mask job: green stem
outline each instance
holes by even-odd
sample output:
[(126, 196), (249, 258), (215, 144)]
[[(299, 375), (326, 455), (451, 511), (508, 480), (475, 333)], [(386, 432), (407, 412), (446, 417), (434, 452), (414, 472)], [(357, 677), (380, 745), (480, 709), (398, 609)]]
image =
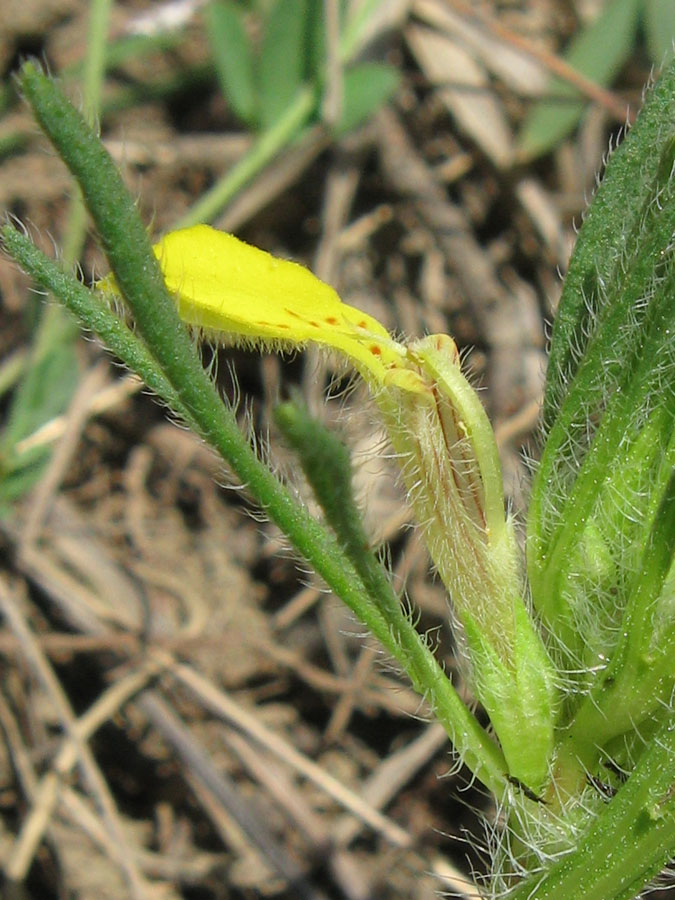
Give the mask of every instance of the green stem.
[(444, 725), (456, 748), (476, 775), (491, 791), (502, 794), (506, 769), (501, 751), (466, 707), (419, 634), (407, 619), (394, 631), (366, 592), (358, 574), (335, 540), (292, 496), (257, 456), (238, 428), (234, 412), (224, 407), (216, 387), (204, 370), (193, 341), (179, 318), (174, 300), (167, 290), (142, 220), (109, 155), (78, 113), (34, 64), (25, 64), (22, 71), (22, 88), (43, 128), (78, 181), (105, 248), (118, 286), (132, 311), (138, 331), (177, 396), (180, 410), (185, 410), (201, 436), (217, 450), (268, 515), (331, 588), (347, 604), (408, 673), (417, 689), (424, 694)]

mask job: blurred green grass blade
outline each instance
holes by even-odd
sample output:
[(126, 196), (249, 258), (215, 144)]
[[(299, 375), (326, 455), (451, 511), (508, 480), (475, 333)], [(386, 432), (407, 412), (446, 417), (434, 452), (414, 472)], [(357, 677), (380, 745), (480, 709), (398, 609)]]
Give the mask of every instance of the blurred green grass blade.
[[(105, 45), (105, 66), (108, 70), (121, 65), (128, 60), (164, 50), (170, 50), (179, 45), (184, 38), (183, 34), (179, 32), (163, 32), (158, 34), (148, 35), (131, 35), (114, 39)], [(13, 82), (9, 80), (0, 85), (0, 117), (16, 98), (16, 89)], [(86, 58), (62, 68), (59, 75), (65, 79), (71, 78), (78, 80), (82, 77), (84, 69), (87, 63)], [(3, 141), (13, 138), (18, 142), (20, 133), (4, 137)]]
[(13, 398), (8, 417), (0, 442), (0, 498), (6, 500), (15, 499), (32, 487), (42, 474), (43, 466), (51, 453), (51, 445), (18, 456), (15, 451), (16, 445), (67, 409), (79, 379), (79, 367), (74, 347), (74, 340), (79, 331), (71, 318), (61, 308), (53, 306), (46, 310), (40, 327), (38, 344), (31, 354), (22, 379)]
[[(609, 0), (603, 11), (596, 20), (573, 39), (564, 57), (567, 62), (580, 73), (602, 86), (608, 85), (630, 55), (634, 46), (641, 0)], [(518, 156), (523, 160), (528, 160), (544, 154), (554, 147), (571, 132), (581, 117), (586, 106), (586, 101), (580, 98), (576, 89), (568, 82), (558, 78), (552, 78), (547, 93), (556, 99), (539, 101), (525, 119), (517, 143)]]
[(260, 127), (265, 130), (273, 126), (293, 102), (307, 76), (308, 52), (308, 29), (310, 4), (318, 0), (276, 0), (271, 7), (265, 25), (265, 32), (258, 67), (259, 113)]
[(340, 41), (340, 57), (343, 62), (348, 62), (354, 58), (363, 47), (365, 41), (367, 41), (372, 19), (377, 16), (380, 8), (390, 0), (361, 0), (361, 2), (344, 4), (343, 15), (343, 24)]
[(0, 362), (0, 399), (9, 391), (13, 389), (21, 377), (24, 369), (27, 357), (27, 350), (20, 348), (5, 356)]
[(300, 136), (307, 122), (316, 109), (317, 96), (315, 90), (309, 86), (303, 86), (293, 101), (274, 125), (260, 134), (248, 152), (233, 166), (206, 192), (197, 201), (179, 221), (173, 225), (175, 229), (188, 227), (201, 222), (208, 222), (215, 218), (231, 199), (273, 159), (277, 156), (294, 140)]
[(185, 94), (211, 88), (216, 74), (211, 60), (195, 66), (187, 66), (177, 72), (155, 79), (116, 88), (104, 101), (102, 109), (103, 116), (113, 112), (126, 110), (142, 104), (165, 100), (177, 94)]
[(365, 62), (352, 67), (344, 74), (342, 114), (336, 128), (338, 135), (345, 134), (364, 122), (378, 109), (388, 101), (397, 89), (399, 82), (399, 73), (395, 68), (385, 63)]
[(675, 0), (644, 0), (644, 27), (648, 51), (652, 63), (657, 66), (664, 64), (674, 53), (673, 44), (675, 40)]
[[(183, 34), (172, 32), (153, 35), (133, 35), (115, 40), (106, 45), (105, 64), (106, 70), (114, 69), (130, 59), (139, 58), (152, 53), (175, 48), (183, 39)], [(0, 138), (0, 160), (22, 148), (32, 137), (32, 133), (28, 128), (10, 132)], [(136, 91), (128, 87), (113, 99), (108, 97), (101, 108), (105, 112), (127, 107), (145, 99), (140, 89)], [(16, 98), (16, 90), (12, 82), (0, 84), (0, 117), (9, 108)], [(65, 81), (70, 78), (81, 79), (86, 61), (82, 60), (64, 68), (61, 73)], [(165, 78), (161, 89), (149, 90), (151, 96), (163, 96), (172, 91), (172, 83), (165, 85)], [(212, 74), (209, 66), (208, 77)], [(126, 104), (123, 98), (128, 98)]]
[[(15, 445), (50, 420), (66, 411), (77, 385), (80, 367), (77, 349), (79, 330), (72, 317), (61, 306), (51, 305), (44, 310), (32, 338), (32, 345), (23, 379), (13, 397), (6, 426), (0, 439), (0, 452), (3, 458), (4, 475), (7, 480), (6, 490), (16, 492), (18, 484), (31, 486), (40, 476), (42, 465), (49, 459), (50, 449), (30, 454), (29, 461), (15, 455)], [(92, 0), (89, 6), (86, 55), (82, 67), (84, 113), (92, 124), (98, 116), (106, 62), (107, 39), (112, 0)], [(86, 213), (80, 192), (75, 192), (71, 200), (67, 227), (62, 240), (62, 257), (67, 268), (80, 256), (86, 230)], [(17, 480), (16, 472), (22, 470), (25, 476)]]
[(315, 83), (322, 83), (325, 79), (327, 48), (327, 29), (326, 14), (324, 8), (326, 0), (309, 0), (307, 5), (305, 33), (305, 66), (304, 71), (305, 79)]
[(246, 124), (252, 125), (256, 118), (256, 89), (254, 75), (253, 55), (241, 8), (230, 0), (214, 0), (205, 8), (205, 19), (206, 29), (221, 90), (237, 116)]
[(3, 431), (1, 446), (6, 449), (26, 437), (65, 409), (78, 379), (78, 366), (73, 364), (72, 335), (80, 333), (73, 320), (58, 307), (50, 307), (47, 313), (58, 308), (59, 316), (50, 315), (46, 327), (48, 334), (41, 334), (42, 344), (30, 358)]
[(0, 518), (10, 516), (12, 511), (12, 505), (26, 494), (30, 492), (43, 474), (45, 464), (52, 450), (52, 446), (44, 446), (23, 455), (20, 461), (6, 461), (0, 457)]
[[(105, 61), (107, 69), (114, 68), (129, 60), (144, 56), (152, 53), (175, 49), (184, 39), (184, 35), (180, 32), (171, 31), (148, 35), (141, 34), (125, 36), (112, 41), (107, 45)], [(73, 74), (77, 73), (79, 67), (74, 70)]]

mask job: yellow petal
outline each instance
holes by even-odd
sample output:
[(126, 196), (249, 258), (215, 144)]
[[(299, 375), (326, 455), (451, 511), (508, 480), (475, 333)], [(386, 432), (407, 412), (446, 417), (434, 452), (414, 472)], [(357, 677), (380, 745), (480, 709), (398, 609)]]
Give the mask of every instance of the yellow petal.
[(336, 292), (299, 264), (279, 259), (228, 234), (203, 224), (167, 234), (153, 249), (159, 261), (168, 287), (177, 297), (181, 317), (188, 323), (221, 333), (231, 339), (244, 338), (254, 342), (279, 341), (291, 346), (301, 346), (310, 341), (331, 347), (348, 356), (362, 373), (381, 382), (389, 368), (401, 363), (406, 350), (394, 341), (379, 322), (361, 311), (342, 302)]

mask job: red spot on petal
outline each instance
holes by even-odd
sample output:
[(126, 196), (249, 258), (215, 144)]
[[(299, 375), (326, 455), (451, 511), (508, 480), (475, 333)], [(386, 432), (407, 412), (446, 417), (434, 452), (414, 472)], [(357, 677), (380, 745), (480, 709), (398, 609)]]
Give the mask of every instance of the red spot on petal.
[(372, 345), (368, 348), (372, 354), (376, 356), (381, 356), (382, 350), (381, 352), (381, 348), (377, 345)]
[(335, 317), (330, 316), (332, 317), (327, 317), (325, 320), (326, 323), (330, 325), (337, 325), (339, 320)]

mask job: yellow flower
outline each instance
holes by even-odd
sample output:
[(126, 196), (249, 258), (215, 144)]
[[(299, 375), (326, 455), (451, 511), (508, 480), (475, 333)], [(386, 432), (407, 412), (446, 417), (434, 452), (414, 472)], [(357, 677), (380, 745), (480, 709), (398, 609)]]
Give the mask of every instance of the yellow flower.
[(361, 311), (343, 303), (333, 288), (320, 281), (302, 265), (279, 259), (228, 234), (203, 224), (168, 234), (153, 249), (160, 263), (167, 285), (177, 298), (180, 314), (184, 321), (235, 341), (268, 342), (275, 346), (299, 347), (311, 342), (332, 347), (348, 356), (362, 373), (376, 381), (383, 379), (388, 368), (405, 356), (405, 349), (395, 342), (379, 322)]
[[(176, 297), (182, 319), (224, 340), (274, 348), (299, 348), (310, 342), (330, 348), (347, 357), (369, 385), (399, 457), (416, 514), (426, 534), (431, 555), (461, 617), (466, 597), (474, 610), (483, 602), (486, 578), (512, 587), (516, 568), (505, 577), (504, 558), (512, 549), (505, 516), (499, 460), (490, 425), (479, 399), (461, 373), (456, 345), (448, 335), (435, 335), (405, 345), (394, 340), (377, 320), (341, 301), (336, 291), (299, 264), (281, 260), (228, 234), (202, 224), (169, 234), (153, 247), (169, 289)], [(492, 609), (475, 613), (482, 626), (494, 618)], [(496, 632), (500, 641), (510, 641), (510, 630), (501, 624)]]
[[(297, 263), (283, 261), (209, 226), (199, 225), (169, 234), (153, 247), (167, 285), (176, 298), (181, 319), (225, 341), (272, 349), (301, 348), (310, 342), (329, 348), (347, 358), (365, 379), (380, 410), (433, 561), (450, 594), (455, 614), (465, 633), (475, 691), (491, 717), (513, 776), (535, 791), (546, 777), (545, 764), (552, 742), (551, 688), (545, 651), (524, 604), (512, 527), (506, 517), (498, 452), (489, 420), (474, 390), (462, 374), (456, 345), (448, 335), (434, 335), (405, 344), (395, 341), (377, 320), (342, 302), (335, 291)], [(111, 277), (98, 284), (105, 291), (116, 289)], [(523, 753), (523, 733), (531, 735)]]

